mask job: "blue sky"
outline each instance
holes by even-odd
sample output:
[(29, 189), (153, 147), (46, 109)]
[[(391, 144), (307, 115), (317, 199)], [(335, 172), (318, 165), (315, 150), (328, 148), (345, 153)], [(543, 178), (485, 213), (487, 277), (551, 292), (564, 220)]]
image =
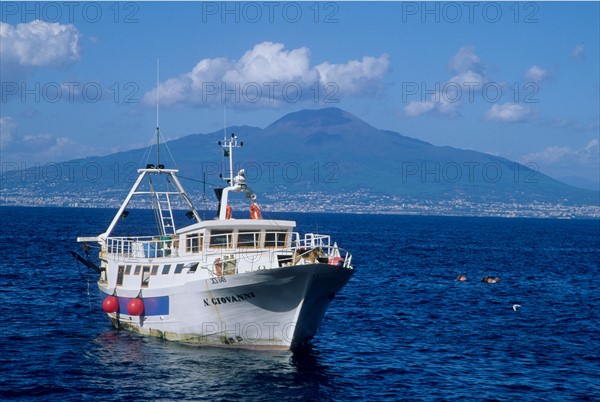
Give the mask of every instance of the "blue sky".
[[(157, 90), (161, 106), (160, 119), (161, 133), (168, 138), (219, 130), (223, 125), (223, 105), (227, 104), (227, 125), (242, 124), (264, 127), (285, 114), (305, 108), (338, 106), (378, 127), (437, 144), (491, 153), (538, 166), (541, 171), (557, 178), (574, 177), (597, 183), (600, 175), (599, 148), (600, 72), (600, 11), (598, 2), (570, 3), (457, 2), (429, 3), (296, 2), (290, 3), (145, 2), (31, 3), (1, 2), (1, 154), (3, 166), (31, 166), (146, 146), (155, 132)], [(157, 58), (160, 62), (158, 90), (156, 83)]]

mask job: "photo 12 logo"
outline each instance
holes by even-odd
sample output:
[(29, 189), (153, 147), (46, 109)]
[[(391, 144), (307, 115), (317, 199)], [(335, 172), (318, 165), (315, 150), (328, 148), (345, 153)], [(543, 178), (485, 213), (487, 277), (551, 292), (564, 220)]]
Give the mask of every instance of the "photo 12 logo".
[(403, 161), (401, 164), (401, 183), (407, 183), (416, 181), (422, 183), (444, 183), (448, 184), (467, 183), (471, 184), (480, 182), (489, 183), (497, 183), (501, 181), (511, 181), (515, 183), (533, 184), (538, 183), (539, 179), (538, 175), (539, 171), (537, 164), (530, 162), (523, 165), (518, 163), (514, 163), (507, 165), (492, 161), (488, 162), (468, 161), (460, 163), (456, 162), (447, 162), (443, 163), (435, 162), (430, 163), (413, 161)]
[(479, 82), (455, 82), (451, 81), (443, 83), (438, 82), (431, 84), (424, 82), (414, 82), (402, 82), (401, 86), (402, 102), (416, 101), (423, 102), (430, 100), (435, 102), (456, 103), (463, 101), (470, 103), (474, 103), (479, 97), (488, 103), (496, 103), (509, 100), (516, 103), (538, 103), (539, 101), (536, 96), (539, 91), (539, 84), (535, 82), (527, 82), (523, 83), (515, 82), (510, 85), (492, 81), (483, 83)]
[(111, 100), (115, 103), (119, 103), (130, 104), (139, 102), (138, 95), (139, 91), (139, 87), (137, 83), (131, 81), (123, 83), (114, 82), (107, 86), (94, 81), (83, 82), (34, 82), (34, 83), (10, 81), (3, 81), (1, 84), (1, 102), (4, 103), (11, 101), (15, 101), (23, 103), (39, 103), (43, 102), (48, 103), (56, 103), (62, 101), (70, 103), (78, 102), (89, 103), (96, 103), (102, 100)]
[(338, 103), (339, 86), (334, 82), (323, 83), (315, 82), (311, 84), (295, 82), (278, 82), (274, 81), (272, 82), (202, 82), (201, 89), (201, 97), (202, 103), (221, 103), (272, 104), (276, 102), (295, 103), (302, 102), (325, 103)]
[[(331, 184), (339, 182), (340, 167), (338, 163), (330, 161), (314, 162), (310, 164), (293, 161), (282, 162), (274, 161), (261, 162), (263, 163), (252, 162), (248, 162), (242, 165), (236, 164), (234, 171), (238, 171), (244, 169), (246, 179), (248, 183), (265, 183), (278, 184), (287, 183), (310, 182), (314, 184)], [(222, 172), (228, 171), (228, 166), (224, 164), (206, 162), (202, 164), (202, 171), (208, 181), (217, 182), (221, 177)]]
[(2, 162), (1, 166), (0, 177), (3, 182), (38, 183), (96, 183), (102, 180), (116, 184), (123, 183), (134, 183), (137, 175), (138, 162), (115, 163), (105, 166), (93, 161), (84, 162), (74, 161), (68, 162), (50, 162), (43, 164), (38, 163), (30, 164), (23, 162)]
[[(2, 181), (10, 182), (55, 183), (59, 182), (68, 183), (78, 183), (82, 182), (93, 183), (104, 181), (117, 184), (124, 183), (134, 183), (137, 176), (138, 162), (133, 161), (121, 163), (115, 162), (109, 165), (105, 165), (92, 161), (81, 162), (77, 161), (28, 164), (24, 162), (8, 162), (2, 161), (0, 175)], [(274, 160), (260, 163), (250, 161), (242, 165), (236, 164), (234, 171), (245, 170), (246, 179), (248, 183), (266, 183), (275, 184), (307, 182), (314, 184), (333, 184), (339, 182), (340, 166), (336, 162), (326, 161), (309, 163), (302, 163), (294, 161), (279, 162)], [(222, 172), (226, 172), (229, 167), (225, 164), (203, 162), (201, 170), (206, 180), (213, 183), (219, 183), (222, 178)]]
[(202, 2), (201, 15), (202, 23), (214, 22), (217, 21), (223, 23), (276, 23), (280, 22), (291, 23), (297, 23), (303, 21), (317, 23), (338, 23), (339, 5), (334, 2), (218, 2)]
[(127, 24), (138, 23), (139, 5), (135, 2), (35, 2), (31, 1), (17, 2), (8, 2), (2, 1), (0, 4), (0, 11), (1, 21), (5, 22), (9, 21), (14, 22), (26, 23), (34, 20), (39, 20), (47, 22), (73, 23), (82, 21), (88, 23), (97, 23), (104, 20), (116, 23), (123, 23)]
[(402, 23), (414, 22), (429, 23), (498, 23), (502, 21), (516, 23), (538, 23), (539, 4), (532, 2), (453, 2), (425, 1), (423, 2), (401, 2), (401, 19)]

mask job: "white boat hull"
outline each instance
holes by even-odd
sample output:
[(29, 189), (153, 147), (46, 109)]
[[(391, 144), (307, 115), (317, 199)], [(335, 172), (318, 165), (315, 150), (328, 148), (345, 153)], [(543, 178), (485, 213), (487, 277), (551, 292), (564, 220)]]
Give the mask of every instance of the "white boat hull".
[[(326, 264), (309, 264), (289, 267), (262, 270), (235, 275), (191, 281), (179, 286), (153, 289), (144, 289), (141, 295), (145, 308), (143, 316), (132, 316), (127, 314), (127, 302), (140, 295), (136, 293), (127, 294), (125, 289), (118, 289), (119, 311), (108, 314), (115, 327), (169, 340), (219, 346), (274, 349), (287, 349), (302, 345), (314, 336), (329, 304), (335, 295), (350, 279), (353, 270)], [(113, 294), (114, 289), (101, 282), (98, 286), (105, 296)]]

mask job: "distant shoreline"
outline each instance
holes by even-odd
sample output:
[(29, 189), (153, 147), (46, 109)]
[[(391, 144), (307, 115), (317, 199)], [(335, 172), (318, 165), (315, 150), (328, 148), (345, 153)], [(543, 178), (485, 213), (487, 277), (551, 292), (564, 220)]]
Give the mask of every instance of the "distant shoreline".
[[(507, 210), (503, 211), (499, 209), (488, 211), (483, 210), (478, 213), (471, 213), (447, 210), (424, 211), (396, 210), (383, 207), (378, 210), (352, 210), (352, 206), (345, 206), (341, 205), (330, 209), (311, 209), (305, 208), (296, 210), (279, 208), (272, 204), (264, 203), (263, 208), (266, 213), (334, 214), (351, 215), (389, 215), (435, 217), (459, 217), (482, 218), (533, 219), (579, 220), (583, 219), (590, 220), (600, 220), (600, 206), (568, 206), (556, 205), (556, 209), (536, 210)], [(0, 208), (54, 208), (77, 209), (101, 209), (114, 210), (118, 209), (118, 205), (113, 206), (107, 205), (98, 206), (93, 204), (71, 205), (43, 204), (28, 204), (6, 203), (0, 202)], [(150, 208), (131, 208), (135, 209), (150, 210)], [(212, 212), (214, 208), (206, 209)], [(203, 208), (197, 211), (204, 212)]]

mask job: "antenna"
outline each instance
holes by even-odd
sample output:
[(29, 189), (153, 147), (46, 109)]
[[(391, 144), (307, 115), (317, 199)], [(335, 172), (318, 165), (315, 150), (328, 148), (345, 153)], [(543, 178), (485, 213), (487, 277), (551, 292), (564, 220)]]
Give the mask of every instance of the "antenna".
[(207, 205), (206, 188), (206, 172), (203, 171), (203, 201), (204, 207), (203, 220), (207, 219), (206, 218)]
[(156, 72), (156, 134), (157, 156), (157, 164), (156, 162), (157, 169), (160, 165), (160, 144), (159, 121), (159, 60), (157, 57)]
[(156, 74), (156, 126), (158, 129), (159, 125), (159, 60), (157, 57)]
[(227, 136), (226, 117), (226, 108), (224, 104), (224, 129), (223, 131), (224, 137), (222, 141), (218, 141), (218, 145), (222, 148), (223, 152), (223, 157), (228, 158), (229, 164), (229, 177), (223, 177), (227, 175), (222, 174), (221, 178), (229, 183), (230, 187), (234, 185), (233, 177), (234, 179), (233, 154), (233, 148), (238, 148), (243, 146), (243, 142), (239, 141), (238, 143), (238, 138), (233, 132), (229, 137)]
[(229, 164), (229, 177), (223, 177), (223, 174), (220, 176), (232, 186), (233, 186), (233, 177), (234, 173), (233, 164), (233, 149), (238, 148), (243, 146), (243, 142), (238, 142), (238, 138), (233, 132), (228, 139), (226, 135), (223, 141), (218, 141), (218, 145), (222, 148), (223, 152), (223, 157), (228, 158)]

